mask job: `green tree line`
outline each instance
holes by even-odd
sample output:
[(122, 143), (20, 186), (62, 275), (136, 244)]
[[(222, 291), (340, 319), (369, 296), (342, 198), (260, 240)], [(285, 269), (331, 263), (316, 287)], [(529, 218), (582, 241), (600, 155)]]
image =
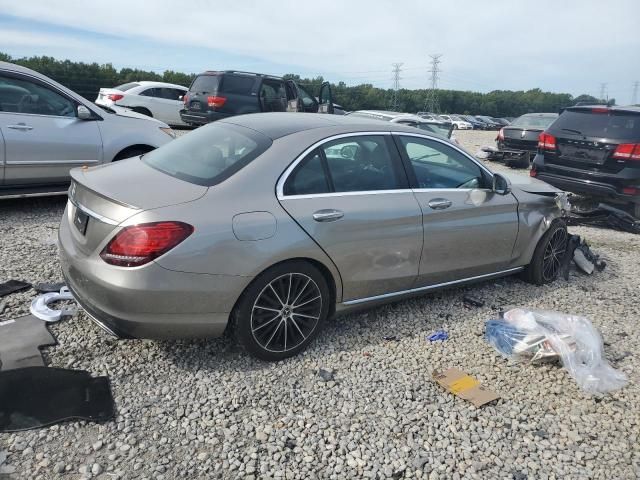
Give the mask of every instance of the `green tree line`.
[[(15, 63), (35, 70), (53, 79), (92, 101), (97, 97), (99, 89), (138, 80), (160, 81), (189, 86), (195, 75), (168, 70), (162, 73), (128, 68), (117, 69), (111, 64), (90, 63), (61, 60), (46, 56), (40, 56), (13, 58), (8, 54), (0, 53), (0, 60)], [(598, 103), (597, 99), (587, 95), (575, 97), (567, 93), (545, 92), (539, 89), (533, 89), (526, 91), (513, 91), (497, 90), (486, 93), (439, 89), (437, 93), (440, 112), (478, 114), (500, 117), (513, 117), (532, 112), (556, 112), (563, 108), (579, 102)], [(341, 81), (331, 85), (335, 102), (347, 110), (379, 109), (384, 110), (389, 109), (393, 90), (379, 88), (369, 84), (350, 86)], [(414, 113), (425, 109), (426, 89), (402, 89), (398, 92), (399, 110)], [(316, 96), (324, 77), (304, 78), (294, 74), (286, 74), (285, 78), (296, 80), (307, 87)]]

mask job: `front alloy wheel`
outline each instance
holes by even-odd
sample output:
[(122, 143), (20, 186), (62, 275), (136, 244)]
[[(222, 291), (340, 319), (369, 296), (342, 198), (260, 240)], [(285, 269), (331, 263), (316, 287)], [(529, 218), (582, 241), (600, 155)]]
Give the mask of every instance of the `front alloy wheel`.
[(566, 229), (562, 228), (559, 228), (554, 231), (545, 247), (542, 263), (542, 274), (545, 284), (556, 279), (560, 271), (561, 265), (567, 246), (567, 239), (568, 235)]

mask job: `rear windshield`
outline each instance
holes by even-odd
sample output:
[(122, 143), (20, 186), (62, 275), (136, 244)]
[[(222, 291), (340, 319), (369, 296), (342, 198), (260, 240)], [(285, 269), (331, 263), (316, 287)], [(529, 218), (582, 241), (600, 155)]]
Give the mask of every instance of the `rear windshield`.
[(255, 159), (271, 146), (271, 140), (258, 132), (234, 125), (217, 122), (200, 128), (144, 155), (141, 159), (148, 165), (171, 176), (192, 183), (205, 186), (212, 186), (228, 178)]
[(540, 115), (530, 116), (524, 115), (514, 120), (510, 125), (514, 127), (533, 127), (545, 129), (558, 118), (558, 115)]
[(133, 82), (129, 83), (127, 83), (114, 87), (114, 88), (121, 91), (126, 91), (132, 89), (132, 88), (140, 86), (140, 84)]
[(219, 76), (215, 75), (201, 75), (195, 78), (189, 90), (195, 93), (202, 93), (204, 94), (217, 92), (219, 83)]
[(610, 138), (612, 139), (640, 141), (640, 114), (635, 114), (628, 112), (591, 113), (591, 110), (566, 110), (559, 117), (553, 125), (553, 130), (559, 134), (564, 133), (574, 134), (595, 137)]

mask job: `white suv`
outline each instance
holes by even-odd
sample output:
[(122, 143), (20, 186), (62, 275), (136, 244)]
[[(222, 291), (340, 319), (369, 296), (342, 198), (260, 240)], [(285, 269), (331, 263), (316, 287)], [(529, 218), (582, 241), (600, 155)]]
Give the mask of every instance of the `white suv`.
[(451, 122), (455, 129), (459, 129), (463, 130), (468, 129), (474, 129), (472, 124), (457, 117), (452, 115), (439, 115), (439, 118), (445, 121)]
[(187, 93), (188, 88), (178, 85), (160, 82), (145, 81), (129, 82), (112, 88), (101, 88), (95, 103), (99, 105), (110, 107), (114, 105), (128, 108), (134, 111), (160, 120), (170, 125), (177, 126), (182, 126), (186, 125), (180, 117), (179, 111), (184, 108), (182, 97)]

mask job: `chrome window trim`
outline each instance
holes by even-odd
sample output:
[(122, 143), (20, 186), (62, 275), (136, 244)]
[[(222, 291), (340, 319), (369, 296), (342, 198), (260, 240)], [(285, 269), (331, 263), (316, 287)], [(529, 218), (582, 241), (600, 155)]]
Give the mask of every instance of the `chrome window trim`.
[(99, 214), (88, 208), (81, 205), (74, 200), (70, 195), (68, 201), (76, 208), (80, 210), (90, 216), (106, 224), (117, 226), (120, 223), (116, 221), (104, 216)]
[(373, 131), (363, 131), (338, 134), (325, 138), (316, 142), (306, 149), (297, 157), (294, 160), (281, 175), (276, 185), (276, 196), (278, 200), (348, 196), (357, 195), (368, 195), (390, 193), (445, 191), (457, 191), (486, 190), (491, 191), (487, 189), (432, 189), (416, 188), (385, 190), (323, 193), (317, 194), (293, 195), (284, 195), (283, 189), (287, 179), (291, 173), (302, 160), (312, 151), (325, 143), (338, 139), (359, 136), (370, 136), (374, 135), (383, 136), (409, 136), (437, 142), (454, 149), (460, 153), (471, 161), (492, 178), (495, 174), (480, 163), (466, 152), (449, 141), (433, 136), (409, 132)]
[[(276, 195), (278, 200), (298, 198), (304, 197), (309, 198), (313, 198), (319, 196), (338, 196), (346, 194), (354, 195), (371, 194), (388, 191), (390, 190), (374, 191), (344, 192), (335, 192), (319, 194), (297, 195), (291, 195), (287, 196), (283, 194), (284, 185), (290, 174), (303, 159), (312, 151), (325, 143), (338, 139), (360, 136), (390, 136), (392, 132), (384, 131), (363, 131), (361, 132), (353, 132), (333, 135), (316, 142), (306, 149), (297, 157), (294, 160), (283, 173), (280, 177), (276, 185)], [(410, 192), (410, 189), (405, 190)]]
[(457, 280), (430, 285), (396, 292), (358, 299), (351, 300), (343, 302), (343, 304), (348, 306), (361, 304), (393, 297), (421, 292), (465, 282), (483, 279), (522, 271), (525, 268), (523, 266), (505, 270)]

